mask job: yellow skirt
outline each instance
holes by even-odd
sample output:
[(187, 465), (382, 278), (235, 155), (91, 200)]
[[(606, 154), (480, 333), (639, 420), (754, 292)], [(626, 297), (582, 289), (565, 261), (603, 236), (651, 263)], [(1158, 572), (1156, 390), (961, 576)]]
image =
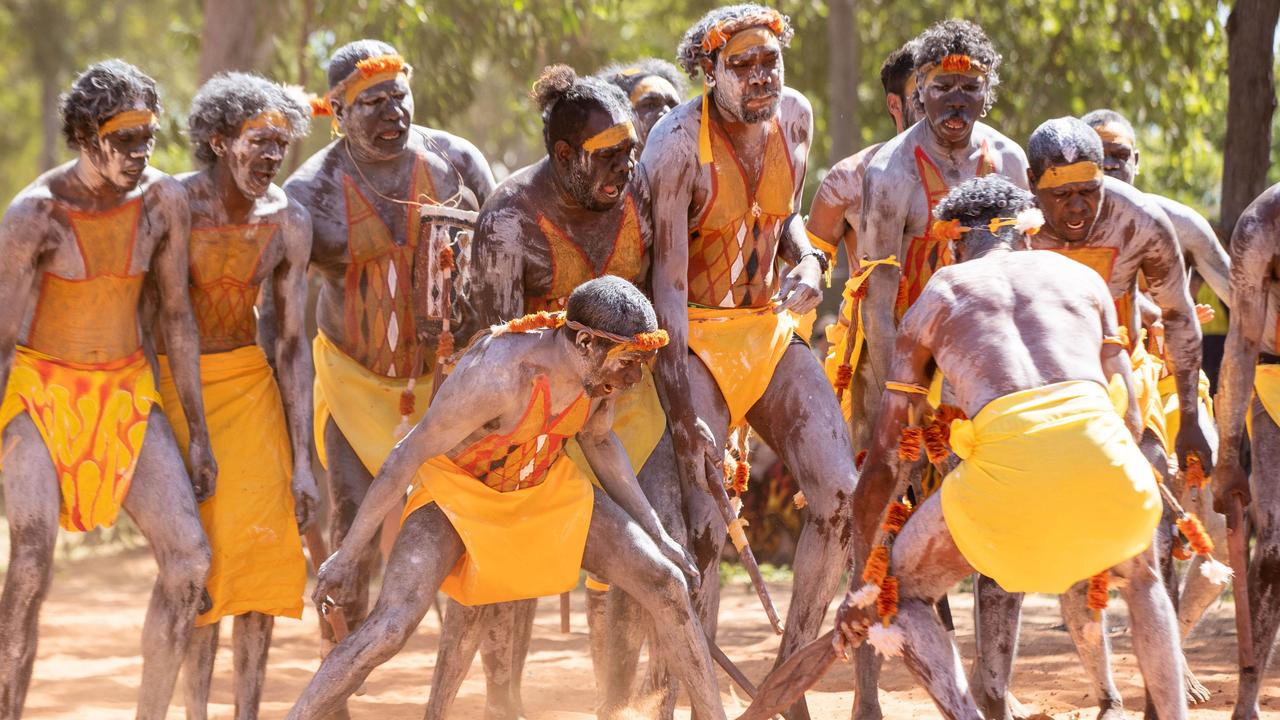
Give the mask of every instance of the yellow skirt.
[(942, 482), (941, 493), (945, 522), (961, 553), (977, 571), (996, 580), (1008, 592), (1062, 593), (1075, 583), (1121, 563), (1148, 548), (1161, 514), (1161, 500), (1153, 473), (1104, 388), (1093, 382), (1074, 380), (1015, 393), (993, 400), (972, 420), (956, 420), (951, 427), (951, 445), (963, 462)]
[(463, 605), (478, 605), (554, 595), (571, 590), (577, 583), (594, 503), (592, 486), (573, 461), (563, 455), (549, 468), (545, 481), (533, 487), (504, 493), (494, 490), (444, 456), (438, 456), (424, 464), (414, 482), (401, 520), (434, 501), (443, 511), (462, 540), (466, 550), (441, 586), (444, 591)]
[[(214, 495), (200, 505), (200, 514), (213, 553), (207, 585), (213, 608), (196, 618), (196, 626), (210, 625), (221, 618), (252, 612), (300, 619), (307, 571), (295, 518), (292, 491), (292, 450), (280, 393), (272, 371), (262, 350), (253, 344), (227, 352), (201, 355), (200, 362), (202, 393), (212, 449), (219, 468)], [(189, 431), (166, 356), (160, 356), (160, 393), (169, 410), (174, 432), (185, 458), (189, 442)]]
[(726, 401), (732, 427), (742, 424), (747, 413), (764, 394), (793, 336), (798, 335), (808, 342), (812, 328), (814, 313), (809, 313), (803, 317), (791, 312), (774, 313), (774, 305), (758, 308), (708, 308), (689, 306), (688, 311), (689, 326), (688, 344), (691, 351), (698, 356), (709, 370)]
[(0, 408), (0, 432), (15, 417), (26, 411), (50, 452), (61, 490), (60, 525), (65, 530), (82, 532), (113, 525), (126, 498), (145, 436), (152, 405), (160, 403), (152, 371), (141, 349), (123, 359), (101, 364), (83, 364), (63, 360), (18, 345)]
[[(401, 393), (408, 385), (407, 379), (389, 378), (375, 374), (347, 355), (320, 331), (313, 342), (313, 356), (315, 368), (314, 403), (314, 436), (320, 462), (327, 467), (327, 459), (322, 433), (330, 416), (369, 472), (375, 476), (399, 438), (396, 431), (401, 421), (399, 406)], [(433, 371), (416, 379), (414, 412), (409, 419), (410, 426), (418, 422), (425, 413), (430, 401), (433, 377)]]
[[(1176, 378), (1172, 374), (1158, 379), (1158, 390), (1164, 417), (1165, 439), (1165, 448), (1167, 453), (1172, 456), (1176, 451), (1176, 439), (1180, 429), (1180, 405), (1176, 385)], [(1200, 403), (1199, 407), (1200, 413), (1206, 413), (1211, 421), (1213, 420), (1213, 406), (1210, 391), (1210, 383), (1206, 374), (1202, 370), (1199, 377), (1198, 394)]]
[[(659, 442), (666, 428), (666, 416), (658, 395), (651, 371), (645, 367), (642, 378), (637, 384), (625, 390), (615, 401), (612, 430), (621, 442), (628, 456), (634, 473), (638, 475)], [(592, 484), (599, 486), (599, 481), (583, 455), (576, 438), (571, 438), (565, 445), (565, 451)]]

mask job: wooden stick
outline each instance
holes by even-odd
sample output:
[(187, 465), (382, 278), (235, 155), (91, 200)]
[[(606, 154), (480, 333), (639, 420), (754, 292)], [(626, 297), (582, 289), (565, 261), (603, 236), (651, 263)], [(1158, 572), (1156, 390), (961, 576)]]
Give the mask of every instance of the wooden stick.
[(749, 698), (754, 699), (757, 693), (757, 688), (715, 642), (709, 640), (708, 645), (712, 658), (743, 691)]
[(1256, 668), (1252, 635), (1250, 604), (1248, 584), (1248, 527), (1242, 501), (1238, 495), (1232, 495), (1228, 518), (1228, 542), (1230, 563), (1233, 569), (1232, 584), (1233, 588), (1239, 664), (1241, 673), (1256, 673)]
[[(759, 597), (768, 618), (776, 634), (781, 635), (784, 630), (753, 553), (749, 545), (745, 544), (738, 551), (741, 560)], [(720, 510), (724, 522), (728, 525), (734, 522), (736, 518), (723, 483), (723, 473), (707, 457), (705, 461), (707, 485)]]
[(566, 634), (570, 633), (570, 592), (565, 592), (560, 594), (560, 629), (562, 633)]
[(825, 675), (838, 656), (834, 644), (837, 631), (833, 629), (801, 648), (768, 675), (759, 687), (750, 706), (737, 720), (767, 720), (784, 712)]

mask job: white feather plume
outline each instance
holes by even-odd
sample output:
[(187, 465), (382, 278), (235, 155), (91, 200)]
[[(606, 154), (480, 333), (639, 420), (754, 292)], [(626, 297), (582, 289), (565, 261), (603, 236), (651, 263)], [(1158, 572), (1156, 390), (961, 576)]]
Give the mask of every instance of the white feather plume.
[(879, 654), (885, 658), (901, 656), (905, 642), (905, 636), (901, 629), (893, 624), (886, 626), (880, 623), (873, 623), (868, 630), (868, 641)]
[(1233, 569), (1210, 556), (1200, 567), (1200, 571), (1211, 583), (1221, 586), (1229, 582), (1233, 576)]

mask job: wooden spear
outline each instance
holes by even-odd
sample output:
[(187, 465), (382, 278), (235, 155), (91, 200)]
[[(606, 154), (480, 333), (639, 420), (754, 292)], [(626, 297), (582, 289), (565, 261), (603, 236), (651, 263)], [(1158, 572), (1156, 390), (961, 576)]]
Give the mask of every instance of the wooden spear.
[(715, 466), (709, 458), (704, 458), (707, 486), (721, 513), (723, 520), (730, 529), (730, 535), (734, 540), (734, 545), (758, 595), (768, 618), (776, 634), (783, 635), (783, 626), (766, 586), (751, 548), (741, 536), (735, 538), (735, 534), (740, 535), (742, 532), (724, 486), (723, 472)]

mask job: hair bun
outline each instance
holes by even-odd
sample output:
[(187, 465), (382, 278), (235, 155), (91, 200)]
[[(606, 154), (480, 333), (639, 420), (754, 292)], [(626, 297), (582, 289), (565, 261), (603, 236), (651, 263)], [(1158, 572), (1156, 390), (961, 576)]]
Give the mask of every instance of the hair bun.
[(557, 101), (566, 95), (578, 80), (578, 76), (575, 70), (567, 65), (559, 64), (545, 67), (533, 86), (531, 95), (537, 104), (539, 111), (545, 113)]

